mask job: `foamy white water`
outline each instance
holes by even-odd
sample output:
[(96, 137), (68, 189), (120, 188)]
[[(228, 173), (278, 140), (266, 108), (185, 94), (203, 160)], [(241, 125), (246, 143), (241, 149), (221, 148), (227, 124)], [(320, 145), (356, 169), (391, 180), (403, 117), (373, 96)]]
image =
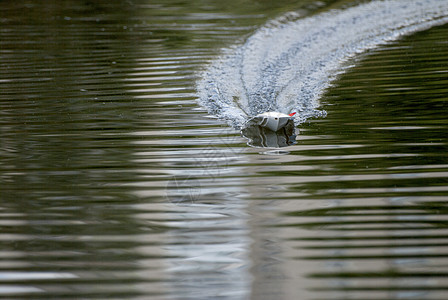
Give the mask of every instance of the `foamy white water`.
[[(396, 40), (403, 36), (448, 22), (448, 0), (392, 0), (390, 1), (376, 1), (342, 10), (336, 10), (306, 18), (295, 17), (293, 21), (283, 22), (284, 17), (271, 22), (258, 30), (242, 45), (229, 49), (225, 49), (223, 55), (209, 66), (198, 83), (199, 102), (212, 114), (239, 128), (252, 116), (266, 111), (273, 110), (285, 113), (298, 112), (297, 123), (303, 122), (309, 117), (326, 113), (316, 110), (319, 106), (319, 99), (335, 77), (346, 69), (348, 61), (355, 56), (379, 45)], [(288, 19), (294, 18), (294, 14), (289, 14)]]

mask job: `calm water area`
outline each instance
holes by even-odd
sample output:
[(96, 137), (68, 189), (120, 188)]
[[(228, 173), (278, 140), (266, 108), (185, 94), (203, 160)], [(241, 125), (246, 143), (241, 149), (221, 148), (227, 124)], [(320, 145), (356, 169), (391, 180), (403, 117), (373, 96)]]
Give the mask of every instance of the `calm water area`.
[(326, 117), (311, 118), (299, 126), (295, 145), (281, 148), (254, 147), (238, 130), (210, 114), (197, 103), (196, 83), (202, 71), (222, 54), (222, 49), (240, 44), (267, 22), (295, 10), (304, 18), (336, 9), (342, 9), (367, 1), (331, 0), (204, 0), (196, 1), (150, 0), (107, 1), (5, 0), (0, 1), (0, 298), (13, 299), (297, 299), (301, 300), (334, 299), (448, 299), (448, 24), (436, 26), (403, 37), (355, 56), (322, 96), (319, 109), (327, 111)]

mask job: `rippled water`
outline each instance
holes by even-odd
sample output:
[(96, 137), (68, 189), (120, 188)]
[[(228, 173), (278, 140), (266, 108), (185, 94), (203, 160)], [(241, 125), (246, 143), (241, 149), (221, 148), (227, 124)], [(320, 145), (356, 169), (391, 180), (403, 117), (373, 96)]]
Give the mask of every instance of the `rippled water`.
[(448, 23), (448, 2), (437, 0), (411, 1), (402, 0), (374, 1), (343, 9), (335, 10), (304, 18), (299, 14), (289, 13), (269, 23), (256, 31), (245, 43), (212, 64), (207, 72), (203, 73), (198, 86), (201, 104), (214, 114), (229, 121), (237, 127), (242, 127), (247, 118), (268, 111), (278, 111), (288, 114), (295, 111), (297, 123), (302, 123), (310, 116), (323, 114), (313, 111), (318, 105), (320, 97), (336, 74), (340, 74), (344, 68), (343, 64), (355, 55), (408, 34), (442, 24)]
[(321, 109), (327, 110), (327, 117), (311, 119), (299, 126), (296, 145), (279, 149), (249, 147), (239, 132), (206, 112), (197, 102), (196, 83), (210, 64), (221, 57), (223, 49), (242, 44), (265, 23), (295, 10), (304, 18), (366, 1), (234, 1), (106, 1), (30, 1), (0, 1), (0, 296), (15, 299), (446, 299), (448, 271), (448, 161), (446, 112), (448, 99), (448, 25), (435, 26), (372, 49), (345, 62), (344, 70), (319, 99)]

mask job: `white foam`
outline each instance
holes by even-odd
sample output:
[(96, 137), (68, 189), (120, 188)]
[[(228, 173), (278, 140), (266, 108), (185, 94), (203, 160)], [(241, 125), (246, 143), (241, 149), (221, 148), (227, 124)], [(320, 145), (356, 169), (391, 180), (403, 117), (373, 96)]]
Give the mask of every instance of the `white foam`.
[(273, 110), (285, 113), (300, 111), (298, 121), (302, 122), (311, 116), (318, 114), (319, 98), (328, 87), (337, 74), (343, 72), (344, 64), (355, 55), (377, 46), (397, 39), (406, 35), (448, 22), (448, 0), (391, 0), (387, 1), (375, 1), (342, 10), (335, 10), (310, 17), (286, 22), (272, 22), (256, 31), (243, 45), (224, 50), (224, 54), (206, 69), (197, 85), (200, 104), (212, 114), (226, 120), (235, 127), (241, 127), (249, 117), (266, 111)]

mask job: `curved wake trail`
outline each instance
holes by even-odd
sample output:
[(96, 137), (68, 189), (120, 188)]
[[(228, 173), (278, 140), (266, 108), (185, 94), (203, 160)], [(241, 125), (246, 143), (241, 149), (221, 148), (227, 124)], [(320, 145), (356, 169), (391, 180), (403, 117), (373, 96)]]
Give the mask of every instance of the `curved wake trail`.
[(294, 111), (299, 111), (298, 124), (310, 117), (325, 114), (316, 110), (319, 104), (319, 98), (337, 75), (344, 71), (344, 65), (352, 57), (367, 50), (409, 34), (448, 22), (448, 0), (391, 0), (389, 1), (376, 1), (342, 10), (337, 10), (306, 18), (282, 23), (280, 19), (260, 28), (242, 45), (225, 51), (224, 55), (209, 66), (198, 83), (199, 102), (212, 114), (226, 120), (232, 125), (238, 128), (242, 127), (249, 117), (271, 110), (287, 113)]

